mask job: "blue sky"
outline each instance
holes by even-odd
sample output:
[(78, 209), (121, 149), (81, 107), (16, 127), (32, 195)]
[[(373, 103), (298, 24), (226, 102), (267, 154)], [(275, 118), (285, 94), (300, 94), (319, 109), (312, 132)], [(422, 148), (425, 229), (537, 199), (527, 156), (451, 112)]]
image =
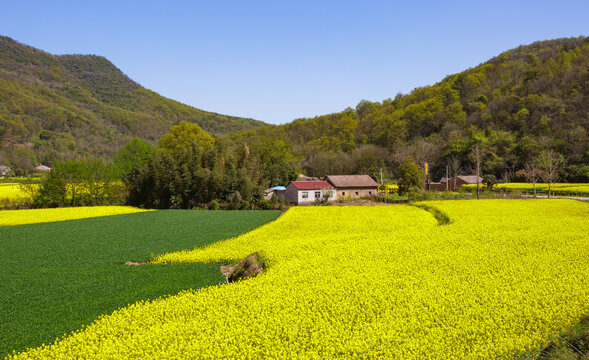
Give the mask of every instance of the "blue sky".
[(133, 80), (165, 96), (202, 109), (230, 115), (250, 117), (272, 123), (285, 123), (297, 118), (336, 112), (355, 105), (361, 100), (381, 101), (417, 87), (436, 83), (447, 75), (478, 65), (506, 50), (539, 40), (589, 35), (589, 1), (500, 1), (486, 2), (464, 1), (266, 1), (105, 1), (96, 2), (74, 1), (3, 1), (0, 5), (0, 34), (54, 54), (93, 54), (105, 56)]

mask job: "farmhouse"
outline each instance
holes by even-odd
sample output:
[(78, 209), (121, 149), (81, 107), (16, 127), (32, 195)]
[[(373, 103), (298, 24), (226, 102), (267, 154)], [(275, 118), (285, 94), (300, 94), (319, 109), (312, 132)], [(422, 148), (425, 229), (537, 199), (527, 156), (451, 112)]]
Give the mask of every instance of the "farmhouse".
[(325, 196), (329, 195), (328, 201), (333, 201), (337, 199), (336, 192), (331, 184), (326, 181), (292, 181), (286, 188), (284, 195), (285, 200), (298, 205), (303, 204), (311, 204), (318, 200), (322, 200)]
[[(470, 184), (477, 184), (477, 175), (458, 175), (458, 176), (450, 178), (445, 177), (441, 178), (440, 182), (427, 184), (429, 185), (428, 190), (443, 191), (447, 189), (450, 191), (455, 191), (463, 185)], [(480, 183), (482, 184), (482, 177), (478, 177)]]
[(4, 165), (0, 165), (0, 177), (3, 177), (9, 173), (11, 169), (8, 166)]
[(35, 167), (36, 172), (37, 171), (44, 172), (48, 172), (52, 169), (44, 165), (40, 164), (39, 166)]
[(328, 175), (323, 179), (331, 184), (338, 192), (338, 196), (342, 199), (349, 199), (369, 196), (378, 194), (378, 184), (368, 175)]

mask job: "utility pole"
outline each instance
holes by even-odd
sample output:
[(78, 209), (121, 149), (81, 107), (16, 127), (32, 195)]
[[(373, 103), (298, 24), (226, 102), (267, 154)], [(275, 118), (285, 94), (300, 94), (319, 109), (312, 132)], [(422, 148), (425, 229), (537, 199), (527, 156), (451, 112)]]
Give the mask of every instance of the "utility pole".
[(447, 164), (446, 166), (446, 191), (448, 191), (449, 187), (448, 185), (449, 181), (448, 174), (449, 176), (449, 168)]
[(425, 162), (423, 162), (422, 165), (422, 172), (423, 184), (423, 188), (425, 192), (426, 181), (425, 180)]
[(380, 168), (379, 167), (380, 174), (381, 186), (383, 183), (382, 170), (384, 169)]

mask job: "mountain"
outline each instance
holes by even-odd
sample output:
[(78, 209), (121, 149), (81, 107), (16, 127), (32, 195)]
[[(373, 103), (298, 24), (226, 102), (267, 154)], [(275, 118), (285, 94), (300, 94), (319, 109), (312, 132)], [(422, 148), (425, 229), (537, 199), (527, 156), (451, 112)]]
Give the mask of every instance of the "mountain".
[(472, 172), (472, 164), (468, 155), (477, 143), (483, 145), (485, 152), (483, 171), (505, 181), (522, 180), (517, 172), (544, 150), (553, 150), (563, 155), (567, 163), (560, 170), (561, 181), (589, 182), (589, 38), (582, 36), (537, 42), (507, 51), (484, 63), (457, 74), (450, 75), (434, 85), (416, 88), (409, 94), (397, 94), (394, 98), (378, 102), (362, 101), (355, 107), (333, 114), (301, 119), (276, 127), (264, 127), (229, 135), (234, 143), (254, 143), (267, 139), (278, 139), (287, 143), (295, 155), (301, 158), (300, 165), (308, 175), (371, 173), (376, 179), (382, 167), (386, 176), (394, 178), (396, 167), (410, 156), (418, 163), (429, 162), (433, 181), (445, 175), (446, 167), (464, 173)]
[(106, 58), (93, 55), (67, 55), (57, 56), (19, 43), (7, 37), (0, 36), (0, 143), (0, 164), (9, 163), (17, 167), (30, 168), (38, 163), (50, 164), (54, 161), (87, 156), (109, 158), (132, 138), (137, 137), (153, 143), (172, 126), (182, 121), (197, 123), (207, 132), (219, 134), (266, 125), (261, 121), (224, 115), (205, 111), (165, 98), (131, 80)]

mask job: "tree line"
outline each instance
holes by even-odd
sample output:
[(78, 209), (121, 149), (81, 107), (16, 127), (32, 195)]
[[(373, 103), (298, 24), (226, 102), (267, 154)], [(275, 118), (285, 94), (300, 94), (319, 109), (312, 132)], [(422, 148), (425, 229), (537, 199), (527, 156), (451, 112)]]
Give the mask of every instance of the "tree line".
[(264, 190), (272, 186), (286, 184), (297, 177), (296, 160), (290, 152), (288, 143), (273, 138), (251, 145), (245, 144), (237, 145), (212, 136), (193, 123), (181, 122), (160, 138), (158, 146), (153, 147), (136, 137), (119, 151), (111, 163), (105, 163), (95, 159), (75, 160), (55, 163), (52, 170), (34, 194), (33, 207), (96, 205), (124, 203), (136, 206), (161, 209), (176, 208), (188, 209), (199, 208), (253, 209), (258, 208), (266, 209), (281, 206), (276, 198), (274, 203), (264, 198)]

